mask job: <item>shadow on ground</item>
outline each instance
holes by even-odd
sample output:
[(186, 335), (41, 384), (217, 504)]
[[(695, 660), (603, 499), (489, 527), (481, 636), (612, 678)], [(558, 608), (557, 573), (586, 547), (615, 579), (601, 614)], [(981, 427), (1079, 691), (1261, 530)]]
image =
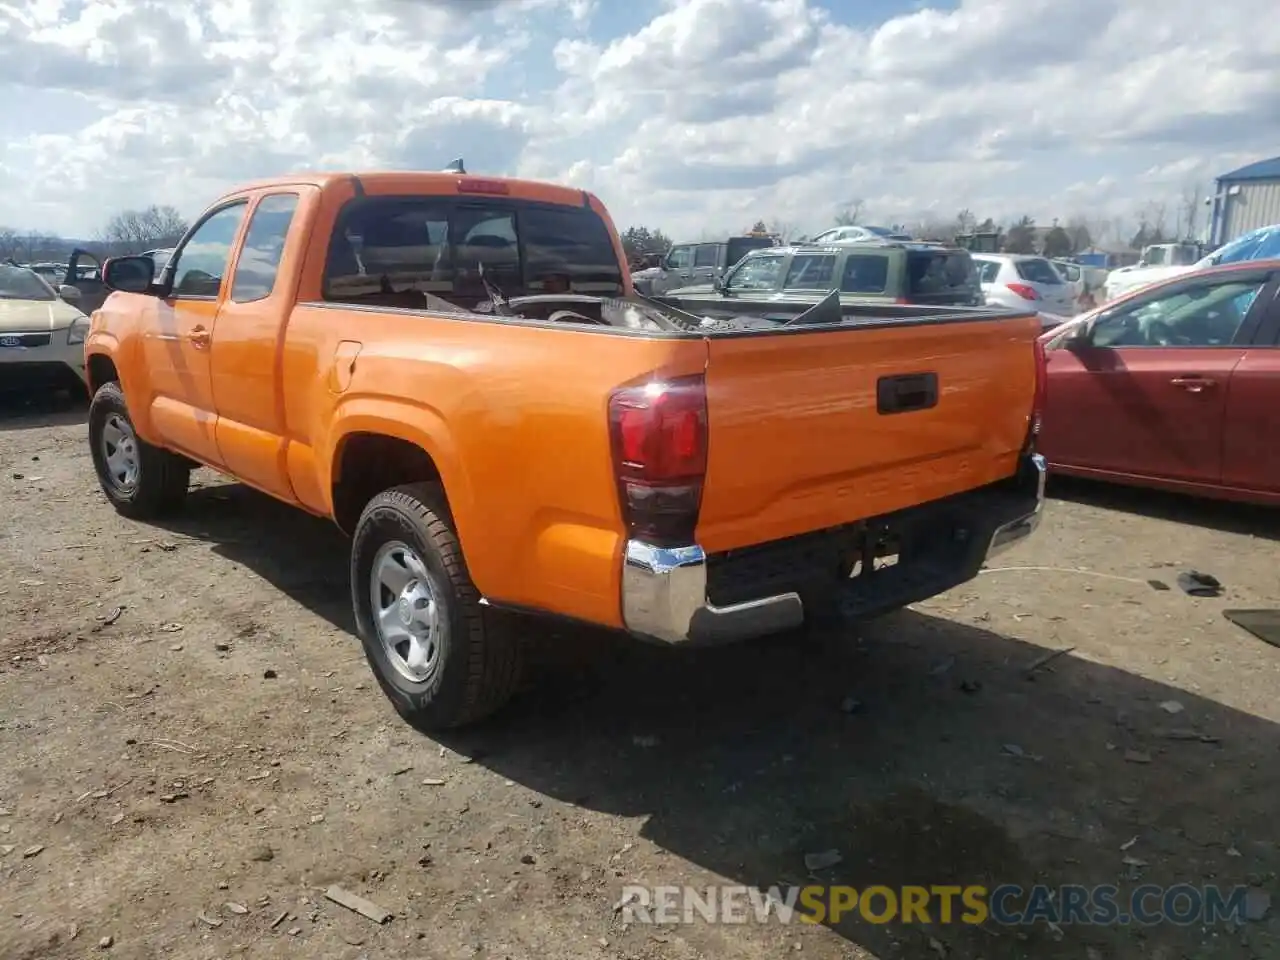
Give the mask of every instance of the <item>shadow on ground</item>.
[(46, 428), (79, 424), (87, 422), (88, 402), (86, 397), (65, 391), (41, 391), (37, 392), (6, 393), (0, 391), (0, 432)]
[(1071, 477), (1054, 476), (1050, 481), (1047, 493), (1053, 498), (1180, 523), (1194, 525), (1231, 533), (1251, 535), (1280, 541), (1280, 511), (1275, 508), (1196, 497), (1165, 491), (1107, 483)]
[[(1114, 884), (1128, 892), (1143, 884), (1274, 884), (1280, 860), (1274, 841), (1280, 731), (1263, 719), (1110, 666), (1064, 656), (1029, 677), (1025, 668), (1044, 655), (1033, 616), (1020, 639), (908, 610), (876, 622), (822, 637), (783, 638), (706, 651), (661, 650), (593, 632), (528, 622), (535, 645), (535, 685), (498, 718), (479, 728), (439, 740), (499, 774), (551, 798), (621, 816), (646, 818), (641, 835), (673, 854), (665, 874), (646, 876), (648, 884), (708, 883), (681, 863), (745, 884), (957, 885)], [(878, 925), (847, 917), (829, 927), (881, 957), (1084, 958), (1091, 947), (1103, 958), (1280, 956), (1280, 928), (1273, 916), (1239, 930), (1226, 926), (1067, 926), (1059, 936), (1042, 924), (1026, 928), (936, 923), (929, 926)], [(349, 630), (344, 539), (329, 525), (234, 485), (194, 491), (188, 513), (169, 529), (211, 540), (214, 549)], [(629, 881), (623, 859), (595, 896), (613, 901)], [(804, 855), (834, 849), (842, 860), (810, 876)], [(1173, 717), (1159, 705), (1176, 699), (1185, 710)]]

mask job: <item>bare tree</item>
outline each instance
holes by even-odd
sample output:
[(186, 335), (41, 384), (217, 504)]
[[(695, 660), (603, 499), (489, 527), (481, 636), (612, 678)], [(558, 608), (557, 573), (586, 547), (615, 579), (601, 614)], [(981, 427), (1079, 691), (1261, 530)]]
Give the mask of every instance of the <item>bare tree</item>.
[(1197, 182), (1193, 181), (1186, 184), (1182, 189), (1177, 210), (1176, 239), (1192, 239), (1196, 237), (1196, 230), (1201, 204), (1202, 186)]
[(1092, 222), (1084, 215), (1077, 214), (1068, 218), (1064, 229), (1070, 241), (1072, 253), (1078, 253), (1086, 250), (1094, 245), (1102, 235), (1103, 227), (1100, 223)]
[(938, 240), (950, 242), (956, 235), (957, 221), (947, 219), (933, 215), (924, 215), (909, 223), (905, 232), (911, 236), (920, 239)]
[(783, 243), (788, 243), (797, 238), (798, 227), (793, 223), (787, 221), (774, 219), (770, 224), (768, 232), (778, 236)]
[(99, 234), (99, 238), (113, 255), (136, 254), (152, 248), (171, 246), (179, 241), (188, 228), (188, 224), (174, 207), (153, 205), (142, 210), (125, 210), (113, 216)]
[(0, 226), (0, 260), (18, 256), (21, 246), (21, 236), (19, 231), (10, 227)]
[(857, 198), (845, 202), (838, 207), (834, 219), (837, 226), (858, 225), (865, 210), (865, 203), (863, 199)]
[(1168, 204), (1164, 201), (1149, 201), (1145, 206), (1140, 218), (1140, 224), (1146, 228), (1147, 243), (1157, 243), (1162, 241), (1166, 236), (1168, 212)]

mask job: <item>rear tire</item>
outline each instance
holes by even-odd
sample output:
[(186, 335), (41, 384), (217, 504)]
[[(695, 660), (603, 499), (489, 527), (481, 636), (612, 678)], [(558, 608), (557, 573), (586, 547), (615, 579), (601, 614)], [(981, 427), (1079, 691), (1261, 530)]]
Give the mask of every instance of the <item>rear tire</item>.
[(90, 405), (88, 423), (91, 454), (98, 480), (105, 495), (119, 513), (132, 519), (144, 520), (169, 514), (181, 506), (189, 487), (190, 469), (181, 457), (145, 442), (138, 437), (118, 382), (108, 382), (98, 389)]
[(397, 487), (373, 497), (362, 513), (353, 537), (350, 572), (355, 622), (367, 659), (382, 689), (403, 719), (414, 727), (429, 732), (470, 725), (499, 710), (514, 693), (521, 675), (521, 647), (508, 622), (486, 610), (470, 577), (439, 484), (417, 483)]

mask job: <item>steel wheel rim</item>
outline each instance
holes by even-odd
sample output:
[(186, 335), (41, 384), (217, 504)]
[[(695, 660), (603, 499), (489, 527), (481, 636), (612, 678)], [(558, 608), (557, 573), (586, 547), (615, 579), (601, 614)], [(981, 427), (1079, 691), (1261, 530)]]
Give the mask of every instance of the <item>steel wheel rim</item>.
[(414, 549), (399, 540), (382, 544), (374, 557), (369, 578), (369, 589), (374, 626), (389, 663), (406, 680), (418, 684), (426, 682), (435, 670), (439, 659), (441, 632), (440, 592), (434, 578)]
[(140, 471), (139, 442), (132, 426), (126, 418), (116, 413), (110, 413), (105, 420), (100, 439), (104, 469), (113, 488), (123, 493), (130, 492), (136, 487)]

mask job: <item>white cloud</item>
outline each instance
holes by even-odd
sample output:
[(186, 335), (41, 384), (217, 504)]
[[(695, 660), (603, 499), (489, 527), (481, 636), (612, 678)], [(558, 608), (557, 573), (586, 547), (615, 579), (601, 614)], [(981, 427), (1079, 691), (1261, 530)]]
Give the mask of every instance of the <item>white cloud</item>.
[(761, 217), (819, 229), (845, 199), (864, 198), (870, 217), (884, 221), (951, 215), (966, 206), (979, 215), (1122, 219), (1156, 200), (1174, 204), (1191, 184), (1280, 149), (1280, 22), (1269, 0), (970, 0), (938, 7), (901, 0), (898, 14), (867, 24), (866, 4), (849, 0), (273, 0), (91, 0), (0, 0), (0, 172), (0, 224), (86, 235), (121, 207), (171, 202), (190, 214), (235, 182), (301, 168), (437, 167), (461, 154), (473, 170), (566, 180), (598, 191), (620, 224), (645, 223), (682, 236), (739, 229)]

